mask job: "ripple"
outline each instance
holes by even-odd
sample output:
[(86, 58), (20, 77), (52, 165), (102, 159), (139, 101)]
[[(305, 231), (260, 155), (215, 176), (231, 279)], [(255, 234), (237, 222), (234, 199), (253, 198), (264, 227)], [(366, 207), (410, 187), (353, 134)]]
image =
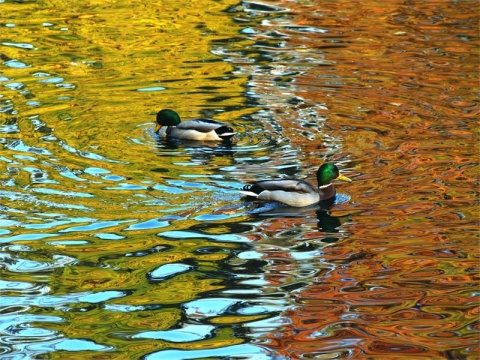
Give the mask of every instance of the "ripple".
[(50, 156), (53, 154), (51, 152), (45, 149), (39, 147), (26, 145), (23, 141), (24, 140), (14, 140), (9, 142), (4, 146), (10, 150), (23, 152), (27, 152), (35, 154), (38, 154)]
[(122, 190), (129, 191), (148, 190), (150, 186), (144, 185), (132, 184), (128, 183), (120, 183), (116, 186), (109, 186), (105, 187), (105, 190)]
[(58, 236), (58, 234), (38, 234), (33, 233), (29, 234), (23, 234), (0, 238), (0, 243), (6, 243), (18, 241), (23, 240), (31, 240), (33, 241), (43, 239), (45, 238)]
[(236, 306), (243, 304), (240, 300), (233, 299), (217, 298), (208, 298), (206, 299), (201, 299), (192, 301), (183, 305), (184, 310), (187, 315), (188, 316), (193, 319), (207, 318), (219, 316), (227, 313)]
[(171, 264), (166, 264), (156, 268), (147, 275), (150, 280), (155, 281), (162, 281), (177, 275), (185, 273), (190, 271), (194, 269), (194, 267), (186, 264), (178, 263), (169, 263)]
[(89, 208), (83, 205), (70, 204), (66, 203), (61, 203), (50, 201), (45, 200), (41, 200), (36, 197), (32, 195), (19, 193), (20, 192), (8, 191), (4, 191), (0, 190), (0, 198), (5, 198), (9, 200), (15, 202), (22, 202), (30, 204), (34, 206), (43, 205), (54, 208), (65, 209), (89, 210)]
[(96, 167), (88, 167), (83, 170), (84, 173), (92, 175), (92, 176), (101, 177), (107, 174), (108, 174), (112, 173), (108, 170), (102, 168)]
[[(45, 218), (36, 219), (43, 222), (39, 223), (19, 223), (18, 225), (26, 229), (42, 229), (42, 230), (55, 228), (60, 227), (64, 225), (75, 223), (81, 223), (86, 222), (95, 221), (95, 219), (84, 217), (70, 218), (56, 214), (42, 214)], [(60, 218), (57, 220), (49, 221), (49, 217), (51, 216)]]
[(60, 351), (76, 352), (87, 351), (95, 351), (102, 352), (114, 350), (114, 346), (109, 346), (101, 345), (93, 341), (84, 339), (58, 339), (60, 340), (44, 341), (40, 342), (36, 344), (25, 344), (19, 348), (25, 351), (35, 353), (44, 353)]
[(162, 91), (167, 90), (167, 88), (159, 86), (153, 86), (155, 87), (138, 88), (137, 91), (142, 92), (147, 92)]
[(62, 141), (59, 141), (60, 146), (65, 150), (69, 152), (77, 155), (83, 158), (94, 160), (107, 162), (112, 163), (124, 163), (121, 161), (107, 158), (107, 157), (100, 155), (90, 151), (79, 150), (67, 144), (65, 141), (61, 140)]
[(400, 304), (412, 301), (412, 299), (416, 299), (420, 300), (424, 295), (424, 291), (412, 290), (395, 290), (379, 289), (375, 289), (368, 293), (362, 292), (357, 295), (353, 292), (349, 292), (348, 298), (348, 302), (351, 304), (359, 305), (363, 303), (364, 304), (372, 305), (377, 303), (386, 304)]
[(0, 296), (0, 303), (4, 306), (24, 306), (47, 307), (57, 308), (62, 307), (66, 307), (67, 310), (70, 304), (75, 304), (84, 303), (95, 304), (102, 303), (109, 300), (120, 298), (125, 296), (125, 292), (121, 291), (110, 291), (102, 291), (95, 293), (80, 293), (76, 294), (74, 293), (63, 295), (49, 295), (45, 294), (41, 296), (33, 295), (27, 295), (20, 297), (4, 296)]
[(329, 32), (328, 30), (310, 26), (292, 25), (286, 25), (282, 27), (287, 30), (303, 33), (320, 33), (324, 34)]
[[(37, 337), (41, 334), (48, 337), (54, 335), (53, 331), (37, 328), (39, 327), (28, 327), (32, 323), (39, 323), (43, 322), (50, 323), (60, 323), (64, 322), (64, 319), (58, 316), (44, 315), (36, 315), (25, 313), (26, 308), (15, 307), (3, 308), (2, 317), (2, 321), (0, 324), (0, 332), (7, 335), (16, 335), (19, 331), (23, 333), (23, 337)], [(16, 343), (21, 343), (25, 341), (25, 338), (21, 339), (13, 338), (9, 336), (7, 342)]]
[(193, 350), (163, 350), (145, 356), (144, 360), (164, 360), (162, 359), (180, 360), (208, 358), (255, 359), (256, 360), (270, 360), (274, 358), (278, 360), (286, 359), (287, 358), (275, 356), (273, 352), (262, 347), (251, 344), (243, 344), (239, 345), (236, 345), (211, 349)]
[(17, 226), (21, 224), (21, 222), (13, 220), (5, 219), (0, 219), (0, 227), (10, 227)]
[(39, 72), (35, 72), (31, 75), (34, 77), (40, 78), (43, 77), (48, 77), (52, 75), (50, 73), (38, 71)]
[(13, 83), (8, 83), (4, 84), (5, 87), (11, 90), (19, 90), (23, 88), (24, 88), (24, 84), (20, 82), (11, 82)]
[(47, 78), (39, 80), (37, 81), (40, 83), (48, 83), (57, 84), (63, 82), (64, 78), (58, 77), (49, 77), (51, 78)]
[(109, 221), (102, 221), (94, 222), (88, 225), (84, 225), (74, 226), (64, 229), (58, 231), (64, 233), (73, 232), (90, 231), (94, 231), (105, 228), (117, 226), (125, 223), (132, 222), (132, 220), (120, 220), (116, 221), (113, 220)]
[(7, 46), (15, 47), (23, 49), (31, 50), (35, 50), (36, 48), (32, 44), (26, 43), (19, 43), (7, 42), (3, 42), (2, 45)]
[(37, 188), (39, 187), (31, 189), (34, 193), (35, 192), (43, 194), (56, 195), (71, 197), (91, 198), (95, 196), (94, 195), (87, 193), (78, 192), (66, 191), (57, 190), (46, 188)]
[(391, 343), (379, 341), (375, 341), (367, 347), (371, 351), (376, 354), (383, 354), (400, 353), (404, 355), (409, 353), (417, 355), (424, 353), (428, 354), (427, 349), (423, 346), (418, 346), (411, 344), (405, 344)]
[(55, 246), (71, 246), (84, 245), (89, 243), (88, 241), (84, 240), (61, 240), (59, 241), (49, 241), (48, 244)]
[(251, 242), (247, 237), (235, 234), (221, 234), (217, 235), (209, 234), (203, 234), (195, 232), (185, 231), (181, 231), (173, 230), (171, 231), (166, 231), (159, 234), (163, 237), (167, 238), (176, 239), (182, 239), (197, 238), (199, 239), (204, 238), (220, 242)]
[(52, 262), (43, 262), (25, 259), (20, 259), (14, 258), (7, 254), (0, 253), (0, 264), (6, 269), (13, 272), (20, 273), (30, 273), (39, 272), (52, 271), (57, 268), (61, 268), (76, 261), (76, 259), (74, 258), (62, 255), (52, 255)]
[[(0, 133), (6, 134), (10, 134), (19, 133), (20, 131), (17, 123), (12, 123), (14, 124), (6, 124), (0, 125)], [(12, 161), (8, 161), (6, 162), (10, 162)], [(5, 161), (7, 160), (2, 160)], [(1, 110), (0, 112), (2, 112)]]
[(162, 228), (170, 225), (170, 221), (163, 221), (159, 219), (151, 219), (131, 225), (123, 230), (127, 231), (140, 230), (141, 230)]
[(21, 69), (31, 67), (31, 65), (27, 65), (27, 64), (21, 61), (14, 59), (6, 61), (3, 64), (10, 68), (19, 69)]
[(17, 292), (25, 294), (30, 293), (34, 293), (39, 295), (48, 293), (50, 290), (48, 286), (19, 281), (12, 281), (0, 280), (0, 293), (8, 293)]
[(132, 336), (133, 339), (149, 339), (162, 340), (177, 343), (187, 342), (203, 340), (211, 337), (216, 327), (211, 325), (207, 325), (185, 324), (182, 328), (165, 331), (149, 331), (140, 333)]

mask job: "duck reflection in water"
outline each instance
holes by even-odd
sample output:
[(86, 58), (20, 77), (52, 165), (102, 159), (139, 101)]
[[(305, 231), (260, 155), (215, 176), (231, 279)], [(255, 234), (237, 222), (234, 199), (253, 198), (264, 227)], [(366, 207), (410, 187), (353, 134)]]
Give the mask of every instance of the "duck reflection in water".
[(166, 138), (158, 138), (157, 155), (170, 156), (173, 154), (178, 154), (179, 150), (185, 157), (183, 158), (189, 163), (204, 166), (212, 162), (215, 157), (224, 157), (233, 159), (236, 152), (235, 147), (229, 142), (216, 143), (212, 142), (196, 141), (192, 141), (168, 137)]
[(181, 148), (201, 150), (203, 149), (208, 150), (221, 152), (220, 153), (221, 156), (222, 151), (226, 154), (231, 154), (233, 151), (234, 142), (233, 144), (231, 140), (226, 140), (222, 142), (202, 141), (188, 140), (172, 137), (166, 136), (168, 137), (159, 137), (157, 141), (160, 148), (164, 148), (171, 149), (177, 149)]
[[(330, 209), (321, 208), (316, 211), (318, 221), (317, 223), (319, 230), (323, 231), (323, 232), (332, 234), (341, 232), (339, 229), (344, 223), (352, 221), (352, 215), (350, 214), (339, 216), (332, 216)], [(333, 243), (339, 240), (339, 238), (334, 236), (328, 236), (321, 240), (327, 243)]]
[(326, 237), (322, 239), (322, 242), (327, 243), (333, 243), (339, 240), (339, 237), (333, 236), (331, 235), (340, 233), (340, 227), (345, 224), (352, 221), (352, 215), (348, 214), (339, 216), (332, 216), (332, 207), (336, 204), (347, 202), (350, 198), (350, 197), (344, 194), (337, 194), (337, 195), (326, 200), (321, 201), (314, 205), (305, 207), (298, 208), (287, 206), (281, 203), (275, 202), (265, 202), (258, 204), (257, 202), (255, 208), (248, 211), (249, 214), (253, 214), (264, 217), (273, 217), (277, 218), (284, 217), (309, 217), (314, 211), (318, 220), (317, 225), (319, 230), (326, 233)]

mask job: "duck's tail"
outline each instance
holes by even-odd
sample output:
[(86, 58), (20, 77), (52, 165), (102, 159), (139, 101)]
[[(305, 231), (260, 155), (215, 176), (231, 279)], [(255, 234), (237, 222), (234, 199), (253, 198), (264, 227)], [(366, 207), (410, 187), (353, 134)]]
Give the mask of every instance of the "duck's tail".
[(223, 140), (230, 140), (235, 134), (234, 130), (230, 127), (226, 126), (222, 126), (216, 129), (215, 130), (215, 131), (219, 137)]
[(264, 189), (259, 186), (255, 184), (251, 185), (245, 185), (241, 191), (239, 192), (242, 194), (248, 197), (247, 198), (247, 199), (252, 200), (258, 197), (259, 195)]

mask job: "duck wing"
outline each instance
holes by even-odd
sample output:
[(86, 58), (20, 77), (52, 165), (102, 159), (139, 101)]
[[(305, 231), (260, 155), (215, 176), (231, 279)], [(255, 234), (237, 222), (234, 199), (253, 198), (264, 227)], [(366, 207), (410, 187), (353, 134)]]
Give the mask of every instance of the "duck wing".
[(279, 191), (300, 193), (304, 194), (315, 192), (316, 194), (317, 190), (313, 185), (305, 181), (293, 179), (283, 179), (279, 180), (268, 180), (256, 182), (255, 184), (245, 186), (243, 190), (251, 191), (258, 194), (263, 191)]
[(247, 196), (247, 200), (276, 201), (294, 207), (299, 207), (308, 206), (318, 202), (320, 198), (316, 188), (307, 182), (302, 180), (295, 180), (285, 179), (283, 180), (271, 180), (261, 181), (254, 184), (245, 186), (241, 192), (243, 194)]
[[(205, 119), (201, 118), (199, 119), (195, 119), (182, 122), (176, 126), (177, 129), (184, 132), (193, 131), (198, 133), (207, 134), (208, 140), (228, 140), (235, 135), (235, 131), (230, 127), (226, 124), (215, 120), (209, 119)], [(196, 140), (205, 140), (204, 138), (200, 139), (197, 135)]]
[(190, 120), (182, 122), (176, 126), (177, 129), (188, 130), (195, 130), (203, 133), (207, 133), (215, 130), (223, 126), (226, 126), (226, 124), (210, 119), (193, 119), (195, 120)]

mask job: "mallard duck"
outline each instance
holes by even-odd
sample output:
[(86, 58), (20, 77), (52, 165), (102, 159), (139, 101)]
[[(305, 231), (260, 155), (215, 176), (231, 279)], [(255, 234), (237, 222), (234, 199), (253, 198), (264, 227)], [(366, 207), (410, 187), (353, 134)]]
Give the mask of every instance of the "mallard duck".
[(189, 140), (223, 141), (228, 140), (235, 135), (234, 130), (226, 124), (210, 119), (195, 119), (181, 122), (179, 115), (175, 111), (168, 109), (164, 109), (159, 111), (156, 117), (156, 126), (153, 132), (158, 133), (162, 126), (167, 126), (166, 135), (174, 137)]
[(242, 194), (246, 195), (248, 200), (275, 201), (294, 207), (302, 207), (312, 205), (322, 201), (334, 198), (336, 194), (335, 187), (331, 182), (335, 179), (350, 182), (352, 180), (341, 174), (336, 165), (329, 163), (325, 163), (319, 167), (317, 174), (318, 188), (303, 180), (293, 179), (265, 180), (257, 182), (243, 187)]

